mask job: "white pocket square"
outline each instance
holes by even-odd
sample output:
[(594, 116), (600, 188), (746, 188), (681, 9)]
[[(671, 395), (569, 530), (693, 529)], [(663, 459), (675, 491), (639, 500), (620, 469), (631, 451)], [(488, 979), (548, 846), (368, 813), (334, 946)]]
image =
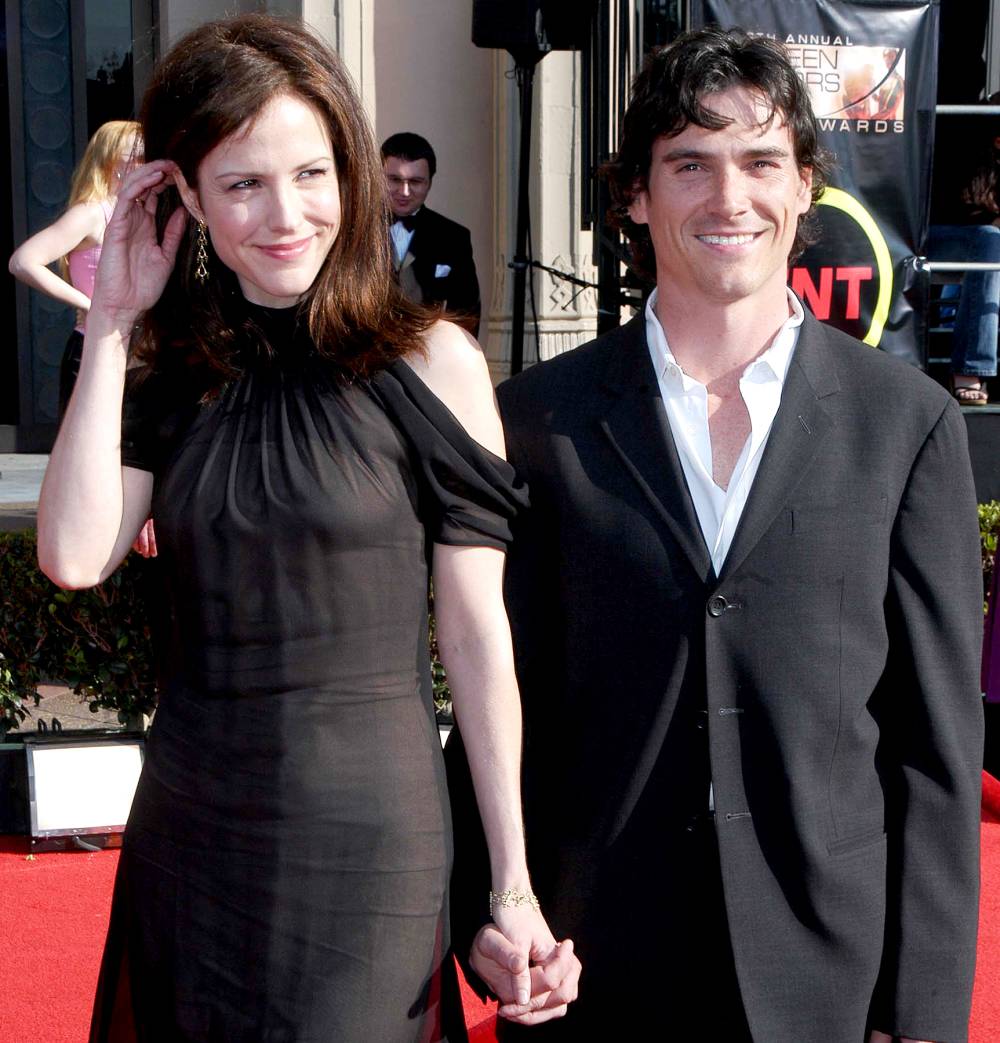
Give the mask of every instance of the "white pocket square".
[(446, 264), (437, 264), (435, 268), (434, 277), (437, 278), (443, 278), (449, 276), (452, 268)]

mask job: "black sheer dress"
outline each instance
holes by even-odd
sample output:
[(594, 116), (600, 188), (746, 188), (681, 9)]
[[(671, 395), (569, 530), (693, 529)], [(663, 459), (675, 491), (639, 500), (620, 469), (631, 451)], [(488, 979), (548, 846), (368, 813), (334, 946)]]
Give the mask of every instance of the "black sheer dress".
[(182, 383), (151, 377), (126, 398), (123, 462), (155, 473), (153, 514), (171, 624), (166, 676), (124, 842), (90, 1041), (257, 1043), (405, 1043), (443, 1039), (439, 980), (448, 948), (447, 887), (451, 857), (450, 818), (431, 694), (427, 647), (428, 562), (432, 543), (504, 547), (510, 518), (524, 500), (506, 463), (479, 446), (404, 362), (396, 362), (369, 381), (343, 382), (295, 326), (294, 312), (247, 308), (280, 349), (273, 358), (253, 354), (243, 373), (207, 405), (196, 406)]

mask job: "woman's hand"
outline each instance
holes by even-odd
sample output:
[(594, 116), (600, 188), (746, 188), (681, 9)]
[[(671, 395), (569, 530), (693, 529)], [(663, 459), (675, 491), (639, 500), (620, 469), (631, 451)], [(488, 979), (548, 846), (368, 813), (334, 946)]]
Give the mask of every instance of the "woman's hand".
[(145, 558), (156, 557), (158, 556), (153, 518), (148, 518), (136, 538), (131, 548)]
[(157, 160), (139, 167), (128, 175), (119, 194), (114, 212), (106, 230), (91, 305), (91, 317), (102, 315), (122, 331), (130, 331), (141, 314), (158, 300), (172, 271), (187, 219), (186, 211), (180, 205), (169, 218), (161, 242), (157, 238), (155, 219), (158, 195), (172, 182), (176, 166), (171, 161)]

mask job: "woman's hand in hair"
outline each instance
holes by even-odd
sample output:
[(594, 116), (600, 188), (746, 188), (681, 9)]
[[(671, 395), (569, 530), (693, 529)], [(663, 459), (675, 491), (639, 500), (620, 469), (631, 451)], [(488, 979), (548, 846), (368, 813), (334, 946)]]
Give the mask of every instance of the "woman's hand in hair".
[(157, 160), (137, 168), (128, 175), (118, 196), (116, 207), (105, 233), (91, 308), (91, 317), (100, 316), (127, 334), (141, 315), (158, 300), (172, 271), (187, 219), (186, 211), (180, 205), (169, 218), (161, 242), (157, 236), (155, 221), (158, 195), (173, 182), (175, 164), (166, 160)]

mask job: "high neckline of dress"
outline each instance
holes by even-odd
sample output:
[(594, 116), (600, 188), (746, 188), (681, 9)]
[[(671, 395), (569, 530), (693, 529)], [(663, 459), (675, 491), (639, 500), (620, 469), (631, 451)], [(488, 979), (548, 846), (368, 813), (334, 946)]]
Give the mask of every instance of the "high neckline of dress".
[(247, 325), (251, 355), (279, 362), (312, 354), (312, 345), (305, 314), (297, 305), (281, 308), (274, 308), (260, 305), (244, 299), (242, 305)]
[(243, 298), (243, 306), (248, 317), (262, 325), (281, 325), (287, 327), (293, 327), (299, 314), (299, 304), (283, 307), (271, 307), (255, 303)]

